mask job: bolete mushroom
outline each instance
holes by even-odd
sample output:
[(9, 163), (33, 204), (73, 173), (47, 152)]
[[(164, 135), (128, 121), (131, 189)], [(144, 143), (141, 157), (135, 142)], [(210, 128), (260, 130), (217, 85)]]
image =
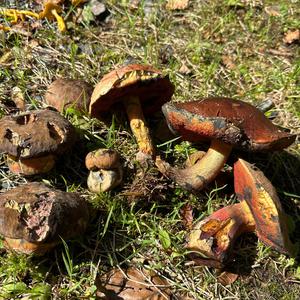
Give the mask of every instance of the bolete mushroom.
[(137, 141), (139, 149), (137, 159), (143, 161), (149, 158), (153, 158), (155, 154), (155, 148), (151, 139), (144, 115), (150, 115), (159, 110), (162, 104), (170, 100), (174, 91), (174, 87), (167, 76), (163, 76), (160, 71), (150, 66), (135, 64), (131, 64), (112, 71), (104, 76), (96, 86), (91, 97), (90, 110), (92, 117), (102, 118), (106, 114), (111, 113), (118, 108), (118, 103), (120, 108), (126, 110), (130, 124), (131, 129)]
[(4, 238), (5, 247), (21, 253), (41, 255), (48, 251), (61, 242), (61, 239), (67, 240), (81, 234), (85, 231), (89, 218), (89, 209), (87, 203), (79, 194), (63, 192), (58, 190), (52, 189), (41, 183), (32, 182), (0, 194), (0, 233)]
[(275, 189), (269, 180), (264, 176), (263, 172), (244, 160), (239, 159), (234, 165), (234, 182), (235, 192), (240, 202), (223, 208), (215, 212), (205, 219), (197, 223), (188, 237), (187, 248), (194, 252), (203, 254), (204, 257), (194, 259), (202, 264), (212, 266), (219, 268), (223, 266), (230, 256), (230, 252), (237, 237), (246, 232), (255, 232), (260, 240), (266, 245), (284, 254), (293, 254), (293, 246), (289, 238), (286, 217)]
[(59, 78), (52, 82), (47, 89), (45, 96), (45, 102), (49, 105), (57, 109), (59, 112), (63, 112), (64, 109), (68, 107), (72, 107), (80, 111), (88, 111), (90, 99), (93, 89), (93, 87), (88, 83), (82, 80), (78, 80), (63, 78)]
[(75, 130), (71, 123), (57, 112), (47, 109), (45, 110), (37, 110), (24, 113), (17, 115), (10, 115), (3, 117), (0, 121), (0, 137), (1, 141), (0, 148), (0, 152), (8, 154), (7, 160), (10, 170), (14, 173), (25, 175), (33, 175), (47, 172), (54, 167), (56, 158), (70, 149), (75, 141)]
[(184, 169), (179, 169), (172, 167), (158, 156), (156, 160), (156, 165), (162, 173), (184, 188), (191, 191), (198, 191), (202, 189), (215, 178), (223, 167), (232, 149), (236, 148), (248, 151), (271, 151), (280, 150), (288, 146), (294, 142), (296, 136), (285, 132), (276, 127), (263, 113), (253, 106), (247, 103), (237, 100), (226, 98), (211, 98), (185, 103), (168, 103), (164, 105), (162, 109), (171, 130), (181, 135), (182, 139), (193, 142), (206, 141), (211, 141), (210, 147), (202, 159), (192, 166)]
[(97, 149), (87, 154), (85, 162), (87, 169), (91, 171), (88, 176), (87, 183), (89, 190), (96, 193), (108, 191), (119, 185), (122, 181), (123, 173), (122, 167), (120, 163), (120, 157), (118, 153), (114, 150), (110, 149)]
[(128, 269), (124, 270), (116, 268), (96, 279), (97, 293), (98, 299), (106, 299), (115, 300), (119, 299), (130, 300), (166, 300), (171, 299), (170, 290), (169, 291), (167, 281), (163, 279), (153, 272), (149, 271), (145, 269), (139, 270), (130, 266)]

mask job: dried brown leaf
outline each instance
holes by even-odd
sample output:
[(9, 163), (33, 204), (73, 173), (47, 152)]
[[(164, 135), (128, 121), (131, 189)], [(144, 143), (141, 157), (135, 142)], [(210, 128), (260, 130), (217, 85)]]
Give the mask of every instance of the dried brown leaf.
[(190, 229), (192, 229), (193, 225), (193, 210), (192, 206), (188, 203), (186, 203), (182, 208), (180, 211), (181, 216), (182, 218), (182, 222), (185, 228)]
[(187, 8), (189, 4), (189, 0), (168, 0), (167, 5), (166, 3), (166, 8), (169, 10), (182, 10)]
[(11, 100), (15, 103), (16, 107), (23, 111), (24, 109), (25, 111), (25, 101), (24, 96), (20, 88), (16, 86), (12, 89), (11, 94)]
[(236, 66), (234, 62), (234, 58), (228, 55), (223, 55), (222, 58), (222, 62), (225, 67), (231, 70), (235, 68)]
[(264, 7), (266, 8), (264, 9), (266, 13), (270, 16), (274, 16), (276, 17), (281, 16), (281, 14), (279, 10), (279, 7), (273, 6), (266, 6), (268, 7)]
[(238, 278), (238, 274), (233, 273), (226, 271), (223, 272), (219, 275), (217, 279), (218, 279), (218, 283), (219, 281), (222, 285), (227, 286), (225, 285), (230, 285), (235, 282)]
[(287, 44), (290, 44), (296, 41), (299, 41), (300, 37), (300, 30), (298, 29), (296, 30), (292, 30), (294, 31), (289, 30), (285, 35), (283, 39), (283, 42)]
[(191, 74), (191, 71), (184, 62), (183, 62), (179, 70), (177, 71), (181, 74), (187, 75)]

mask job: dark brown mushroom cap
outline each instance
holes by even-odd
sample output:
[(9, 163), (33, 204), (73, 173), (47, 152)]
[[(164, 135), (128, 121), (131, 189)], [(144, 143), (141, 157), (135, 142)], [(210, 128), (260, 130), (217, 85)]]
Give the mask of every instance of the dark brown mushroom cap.
[(118, 152), (114, 150), (110, 149), (98, 149), (88, 153), (85, 160), (85, 163), (88, 170), (107, 169), (111, 169), (118, 168), (120, 165), (120, 156)]
[(234, 147), (252, 151), (263, 151), (280, 150), (288, 146), (293, 143), (296, 137), (281, 130), (277, 127), (256, 108), (249, 104), (241, 101), (228, 98), (217, 97), (184, 103), (168, 103), (164, 105), (162, 109), (170, 128), (182, 136), (183, 139), (195, 142), (215, 139), (219, 139), (226, 143), (233, 145)]
[(153, 272), (147, 271), (146, 269), (140, 270), (131, 267), (126, 270), (114, 269), (100, 277), (96, 279), (96, 285), (98, 289), (97, 296), (101, 299), (107, 299), (116, 300), (120, 299), (127, 300), (165, 300), (170, 299), (170, 291), (166, 289), (167, 282), (163, 279)]
[(93, 88), (90, 84), (82, 80), (78, 80), (68, 79), (59, 78), (52, 82), (47, 89), (45, 96), (45, 102), (49, 105), (55, 107), (58, 111), (62, 112), (66, 107), (73, 107), (81, 111), (88, 111), (90, 100), (92, 94)]
[[(160, 110), (161, 105), (171, 99), (174, 91), (174, 87), (167, 76), (163, 76), (160, 71), (150, 66), (135, 64), (125, 66), (106, 74), (96, 86), (91, 97), (90, 110), (90, 114), (94, 117), (101, 117), (110, 111), (111, 106), (123, 100), (129, 96), (135, 96), (139, 97), (143, 107), (144, 114), (150, 114)], [(123, 81), (127, 79), (131, 79), (125, 83)]]
[(41, 156), (47, 154), (61, 154), (70, 149), (75, 141), (75, 130), (71, 123), (57, 112), (47, 109), (45, 110), (37, 110), (17, 115), (11, 115), (3, 117), (0, 121), (0, 138), (1, 142), (0, 147), (0, 152), (5, 153), (20, 158), (28, 158)]
[(274, 248), (281, 253), (291, 254), (293, 248), (289, 239), (286, 216), (283, 211), (282, 206), (275, 189), (262, 172), (249, 163), (239, 158), (238, 160), (234, 165), (234, 180), (235, 192), (240, 201), (246, 200), (256, 224), (256, 232), (259, 239), (269, 246)]
[(89, 217), (87, 202), (76, 193), (69, 193), (56, 190), (50, 188), (41, 183), (33, 182), (10, 190), (0, 195), (0, 234), (6, 237), (14, 239), (21, 239), (35, 243), (51, 243), (60, 242), (60, 238), (67, 239), (82, 234), (86, 227)]

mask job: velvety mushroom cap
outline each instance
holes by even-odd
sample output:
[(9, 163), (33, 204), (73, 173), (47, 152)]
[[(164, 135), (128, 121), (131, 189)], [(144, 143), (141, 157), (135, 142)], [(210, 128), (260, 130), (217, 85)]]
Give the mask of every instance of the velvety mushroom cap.
[(126, 270), (114, 269), (107, 273), (102, 276), (96, 280), (96, 285), (98, 289), (97, 296), (101, 299), (107, 299), (140, 300), (164, 300), (171, 299), (170, 291), (165, 288), (168, 284), (165, 280), (161, 278), (156, 274), (152, 272), (145, 270), (139, 270), (131, 267)]
[(125, 66), (106, 74), (96, 86), (91, 97), (90, 112), (92, 116), (100, 118), (108, 112), (114, 111), (110, 107), (122, 101), (128, 96), (133, 96), (138, 97), (143, 107), (144, 114), (150, 114), (158, 111), (163, 103), (169, 101), (174, 91), (174, 87), (167, 76), (163, 76), (160, 71), (150, 66), (135, 64)]
[(47, 110), (38, 110), (20, 114), (18, 115), (11, 115), (3, 117), (0, 121), (0, 138), (1, 142), (0, 147), (0, 152), (5, 153), (20, 158), (27, 158), (36, 157), (48, 154), (61, 154), (70, 149), (75, 141), (75, 130), (70, 122), (59, 114), (58, 112), (46, 109)]
[(117, 168), (120, 166), (120, 155), (115, 150), (109, 149), (98, 149), (88, 153), (85, 160), (85, 163), (88, 170), (107, 169), (105, 170)]
[(10, 190), (0, 195), (0, 234), (7, 238), (12, 239), (27, 241), (31, 243), (50, 243), (54, 244), (60, 242), (61, 238), (66, 239), (82, 234), (86, 227), (89, 217), (89, 213), (87, 203), (79, 194), (73, 193), (68, 193), (52, 189), (41, 183), (33, 182)]
[(55, 107), (58, 111), (62, 112), (66, 107), (73, 107), (81, 111), (88, 111), (90, 100), (92, 94), (93, 88), (90, 84), (82, 80), (65, 79), (61, 78), (57, 79), (50, 84), (45, 95), (45, 102), (49, 105)]
[(280, 201), (275, 189), (272, 185), (270, 181), (266, 178), (262, 172), (249, 163), (241, 159), (239, 159), (234, 165), (234, 181), (235, 191), (239, 200), (245, 200), (247, 203), (250, 209), (256, 224), (256, 232), (259, 239), (267, 245), (282, 253), (291, 254), (293, 248), (289, 239), (286, 216), (284, 212)]
[(163, 111), (171, 130), (173, 130), (182, 136), (183, 140), (188, 140), (194, 142), (216, 139), (220, 140), (237, 148), (254, 151), (263, 151), (280, 150), (287, 147), (294, 142), (296, 136), (287, 133), (281, 130), (265, 117), (263, 113), (253, 106), (244, 102), (227, 98), (216, 97), (184, 103), (168, 103), (163, 106)]

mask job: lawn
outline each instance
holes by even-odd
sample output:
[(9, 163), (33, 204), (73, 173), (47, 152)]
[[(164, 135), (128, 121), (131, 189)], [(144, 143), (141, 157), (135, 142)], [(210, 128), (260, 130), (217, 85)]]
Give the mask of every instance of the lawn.
[[(0, 251), (0, 299), (96, 299), (95, 279), (114, 267), (143, 266), (158, 273), (167, 280), (176, 299), (300, 299), (300, 265), (297, 257), (286, 257), (267, 247), (252, 234), (241, 237), (237, 242), (226, 271), (238, 275), (237, 281), (227, 285), (220, 282), (219, 276), (224, 271), (195, 265), (184, 248), (187, 231), (182, 211), (189, 204), (192, 210), (194, 223), (221, 207), (237, 202), (233, 189), (233, 182), (231, 174), (221, 183), (216, 183), (195, 195), (185, 191), (161, 175), (153, 165), (141, 166), (135, 159), (137, 145), (127, 122), (118, 122), (122, 118), (117, 115), (109, 125), (73, 109), (67, 109), (64, 114), (76, 128), (80, 138), (71, 154), (66, 155), (49, 174), (27, 178), (10, 173), (2, 155), (0, 162), (0, 186), (2, 192), (30, 181), (38, 181), (68, 192), (80, 192), (95, 210), (85, 235), (62, 244), (43, 257), (30, 257), (6, 251), (2, 245)], [(271, 99), (275, 106), (265, 113), (273, 122), (297, 135), (300, 131), (300, 39), (290, 40), (290, 33), (300, 28), (300, 0), (259, 1), (253, 0), (190, 0), (188, 8), (181, 10), (168, 10), (163, 0), (150, 1), (106, 0), (105, 4), (107, 11), (93, 20), (87, 4), (83, 5), (84, 17), (79, 17), (79, 9), (66, 2), (62, 15), (66, 21), (67, 31), (61, 34), (54, 21), (37, 21), (30, 19), (8, 31), (0, 30), (0, 111), (2, 116), (16, 110), (13, 106), (11, 95), (13, 88), (18, 87), (24, 96), (28, 110), (46, 107), (43, 98), (48, 85), (57, 77), (83, 79), (94, 85), (107, 73), (117, 67), (133, 62), (152, 65), (168, 74), (175, 87), (172, 101), (189, 101), (211, 96), (226, 96), (256, 105)], [(286, 151), (269, 154), (237, 153), (261, 169), (274, 185), (289, 217), (290, 238), (296, 245), (300, 246), (300, 136)], [(86, 186), (87, 170), (84, 164), (85, 154), (99, 147), (113, 148), (120, 152), (124, 169), (124, 183), (113, 191), (96, 194), (89, 193)], [(177, 139), (168, 132), (159, 114), (148, 121), (159, 153), (175, 164), (180, 165), (200, 146)], [(3, 0), (0, 7), (39, 10), (34, 1), (15, 1)], [(229, 174), (237, 154), (233, 152), (226, 167)], [(0, 16), (0, 24), (11, 25), (8, 19)]]

